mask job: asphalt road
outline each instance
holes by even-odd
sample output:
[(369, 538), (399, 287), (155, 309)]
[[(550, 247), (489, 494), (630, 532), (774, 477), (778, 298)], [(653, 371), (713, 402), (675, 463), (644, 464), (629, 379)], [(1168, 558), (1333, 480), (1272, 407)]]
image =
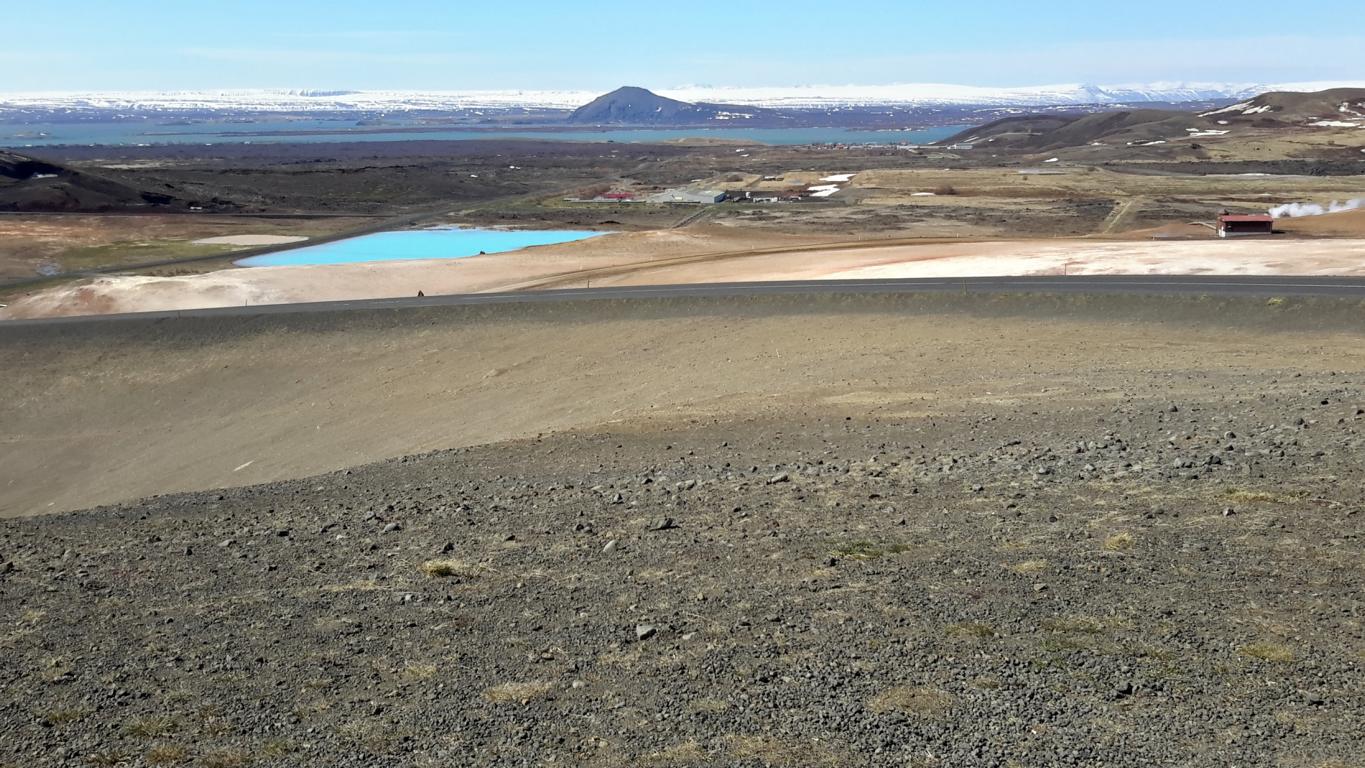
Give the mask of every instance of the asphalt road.
[(1273, 276), (1176, 276), (1048, 276), (757, 282), (572, 289), (501, 293), (490, 293), (213, 308), (192, 310), (0, 321), (0, 328), (30, 325), (88, 323), (187, 317), (224, 317), (472, 305), (688, 297), (823, 294), (980, 293), (1118, 294), (1365, 298), (1365, 277)]

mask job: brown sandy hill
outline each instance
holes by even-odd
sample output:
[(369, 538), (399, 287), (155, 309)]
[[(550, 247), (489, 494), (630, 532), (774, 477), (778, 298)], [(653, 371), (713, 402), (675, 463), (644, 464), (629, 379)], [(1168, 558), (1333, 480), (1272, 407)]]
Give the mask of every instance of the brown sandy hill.
[(1341, 88), (1314, 92), (1272, 92), (1261, 95), (1246, 103), (1202, 114), (1206, 117), (1215, 117), (1235, 124), (1249, 122), (1256, 125), (1273, 126), (1286, 123), (1298, 125), (1322, 120), (1365, 121), (1365, 89), (1355, 88)]
[(1365, 89), (1334, 89), (1311, 93), (1283, 92), (1266, 93), (1250, 101), (1200, 114), (1168, 110), (1149, 109), (1119, 110), (1083, 116), (1025, 115), (1007, 118), (962, 132), (941, 143), (948, 144), (965, 142), (988, 143), (994, 148), (1040, 152), (1083, 146), (1098, 142), (1111, 145), (1140, 145), (1186, 137), (1195, 132), (1226, 132), (1239, 127), (1266, 129), (1299, 128), (1319, 121), (1358, 122), (1365, 124)]
[(1195, 114), (1166, 110), (1144, 109), (1115, 111), (1075, 117), (1044, 115), (1027, 115), (1008, 118), (963, 132), (942, 142), (949, 145), (974, 139), (976, 143), (989, 142), (994, 148), (1042, 151), (1084, 145), (1099, 141), (1114, 143), (1153, 141), (1181, 135), (1201, 122)]

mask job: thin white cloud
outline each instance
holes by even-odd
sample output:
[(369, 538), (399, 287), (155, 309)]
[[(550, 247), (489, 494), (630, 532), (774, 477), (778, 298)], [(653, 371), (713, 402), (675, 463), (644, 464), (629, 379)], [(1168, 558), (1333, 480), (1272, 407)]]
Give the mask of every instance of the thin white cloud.
[(179, 52), (187, 57), (224, 63), (259, 65), (291, 65), (295, 66), (347, 64), (396, 65), (409, 66), (443, 66), (472, 61), (470, 55), (457, 52), (407, 52), (387, 53), (379, 52), (303, 49), (237, 48), (208, 48), (201, 47), (184, 49)]

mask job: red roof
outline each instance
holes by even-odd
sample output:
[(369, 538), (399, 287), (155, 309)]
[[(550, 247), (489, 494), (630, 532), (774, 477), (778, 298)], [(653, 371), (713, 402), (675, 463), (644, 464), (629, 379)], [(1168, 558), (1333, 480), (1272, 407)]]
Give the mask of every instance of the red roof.
[(1265, 214), (1259, 215), (1224, 215), (1219, 217), (1219, 222), (1230, 223), (1273, 223), (1274, 219), (1272, 216)]

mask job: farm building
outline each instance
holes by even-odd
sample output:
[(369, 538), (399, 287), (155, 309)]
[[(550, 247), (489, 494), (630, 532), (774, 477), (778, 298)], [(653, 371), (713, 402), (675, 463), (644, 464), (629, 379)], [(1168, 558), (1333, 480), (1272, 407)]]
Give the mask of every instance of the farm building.
[(1217, 229), (1219, 237), (1225, 238), (1232, 237), (1266, 235), (1272, 235), (1274, 231), (1274, 219), (1269, 215), (1238, 215), (1224, 214), (1218, 218), (1218, 224)]

